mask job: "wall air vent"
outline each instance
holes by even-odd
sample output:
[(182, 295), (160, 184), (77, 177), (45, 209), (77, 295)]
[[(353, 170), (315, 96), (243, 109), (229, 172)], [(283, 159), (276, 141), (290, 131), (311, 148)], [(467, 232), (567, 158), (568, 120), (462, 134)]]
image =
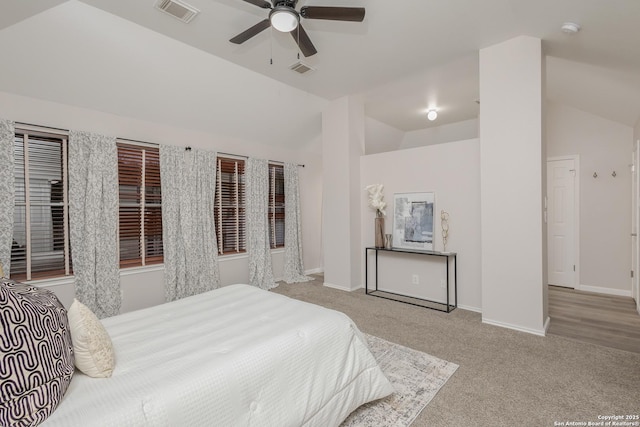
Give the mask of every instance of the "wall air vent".
[(199, 12), (199, 10), (179, 0), (157, 0), (155, 7), (160, 10), (176, 18), (185, 23), (189, 23)]
[(301, 74), (303, 74), (311, 71), (315, 71), (315, 69), (304, 63), (300, 61), (299, 61), (290, 66), (290, 69)]

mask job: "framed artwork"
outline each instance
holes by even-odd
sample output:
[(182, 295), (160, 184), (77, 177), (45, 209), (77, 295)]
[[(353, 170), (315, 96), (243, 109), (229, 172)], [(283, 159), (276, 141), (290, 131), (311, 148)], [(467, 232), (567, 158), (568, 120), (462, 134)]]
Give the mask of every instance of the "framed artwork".
[(434, 208), (435, 195), (432, 191), (423, 193), (398, 193), (394, 194), (393, 229), (393, 246), (397, 248), (424, 250), (433, 250), (434, 228)]

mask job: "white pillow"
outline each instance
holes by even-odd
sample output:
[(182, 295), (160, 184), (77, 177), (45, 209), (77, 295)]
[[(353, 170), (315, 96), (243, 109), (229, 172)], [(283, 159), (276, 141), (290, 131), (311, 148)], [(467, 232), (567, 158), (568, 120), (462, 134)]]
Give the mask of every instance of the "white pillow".
[(68, 317), (75, 358), (75, 366), (81, 371), (90, 377), (99, 378), (103, 378), (110, 377), (115, 366), (115, 357), (111, 340), (106, 330), (100, 321), (90, 309), (75, 299), (68, 311)]

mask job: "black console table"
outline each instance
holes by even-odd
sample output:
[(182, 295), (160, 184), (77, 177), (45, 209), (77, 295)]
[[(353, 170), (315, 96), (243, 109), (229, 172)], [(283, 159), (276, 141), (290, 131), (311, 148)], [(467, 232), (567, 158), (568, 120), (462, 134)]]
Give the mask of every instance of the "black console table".
[[(395, 248), (389, 249), (383, 248), (365, 247), (365, 290), (366, 294), (432, 309), (449, 313), (457, 307), (457, 254), (452, 252), (447, 252), (416, 250)], [(379, 252), (384, 252), (413, 254), (446, 258), (446, 303), (408, 296), (392, 292), (384, 291), (378, 289), (378, 256)], [(369, 251), (375, 251), (375, 289), (369, 289), (368, 282), (369, 277), (368, 265)], [(453, 304), (450, 303), (450, 296), (451, 276), (449, 272), (451, 262), (453, 265), (453, 278), (454, 300)]]

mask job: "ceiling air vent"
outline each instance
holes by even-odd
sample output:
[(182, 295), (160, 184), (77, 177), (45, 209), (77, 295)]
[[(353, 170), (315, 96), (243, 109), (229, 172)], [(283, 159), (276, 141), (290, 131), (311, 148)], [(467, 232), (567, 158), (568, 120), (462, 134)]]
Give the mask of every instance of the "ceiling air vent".
[(314, 71), (315, 69), (304, 63), (300, 61), (299, 61), (290, 66), (290, 69), (301, 74), (308, 73), (306, 72)]
[(189, 23), (199, 12), (199, 10), (190, 5), (178, 0), (157, 0), (155, 7), (160, 10), (180, 20), (185, 23)]

